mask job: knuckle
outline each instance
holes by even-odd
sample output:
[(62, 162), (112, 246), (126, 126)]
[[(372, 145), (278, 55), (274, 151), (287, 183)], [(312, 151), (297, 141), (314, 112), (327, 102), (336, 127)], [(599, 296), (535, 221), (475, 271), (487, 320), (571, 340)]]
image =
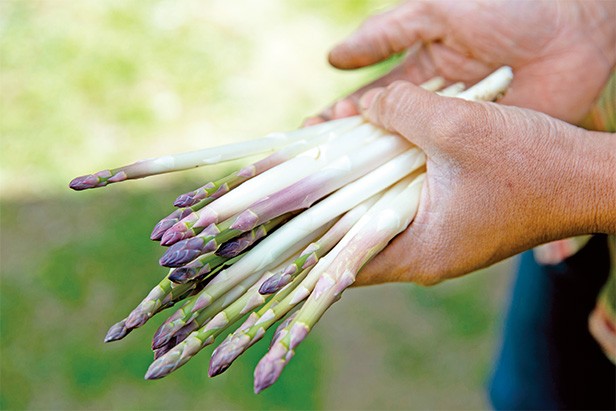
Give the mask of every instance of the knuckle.
[(440, 124), (434, 128), (435, 135), (440, 141), (442, 148), (446, 149), (459, 150), (465, 147), (473, 147), (468, 143), (472, 142), (477, 143), (477, 139), (490, 134), (490, 129), (492, 126), (486, 107), (482, 104), (472, 102), (452, 101), (453, 99), (447, 99), (450, 100), (442, 107), (443, 111)]
[(386, 88), (380, 97), (378, 108), (382, 125), (387, 129), (393, 131), (398, 131), (396, 125), (398, 122), (401, 115), (406, 111), (405, 109), (408, 103), (408, 92), (410, 85), (408, 82), (402, 81), (395, 81)]

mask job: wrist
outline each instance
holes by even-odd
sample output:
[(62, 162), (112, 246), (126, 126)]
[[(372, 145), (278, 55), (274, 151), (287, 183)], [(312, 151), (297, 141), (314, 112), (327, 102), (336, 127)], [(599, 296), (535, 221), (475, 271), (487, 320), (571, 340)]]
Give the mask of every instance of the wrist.
[(603, 132), (589, 132), (579, 129), (577, 133), (582, 135), (577, 140), (584, 147), (581, 149), (582, 155), (589, 160), (580, 162), (580, 186), (585, 189), (580, 190), (580, 201), (586, 200), (589, 207), (586, 218), (582, 220), (584, 224), (581, 228), (587, 233), (599, 233), (616, 234), (616, 134)]

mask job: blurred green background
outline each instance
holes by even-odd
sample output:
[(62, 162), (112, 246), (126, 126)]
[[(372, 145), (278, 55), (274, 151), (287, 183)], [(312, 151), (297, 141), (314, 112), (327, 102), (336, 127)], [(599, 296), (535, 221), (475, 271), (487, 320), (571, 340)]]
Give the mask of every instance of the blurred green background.
[(167, 379), (152, 382), (141, 379), (150, 361), (149, 340), (163, 315), (117, 344), (102, 344), (107, 327), (125, 316), (166, 272), (155, 263), (161, 254), (160, 247), (147, 239), (152, 225), (169, 212), (174, 197), (234, 168), (231, 164), (110, 186), (106, 189), (75, 193), (66, 188), (71, 177), (147, 157), (247, 139), (272, 131), (296, 128), (304, 118), (388, 69), (386, 64), (356, 72), (338, 72), (327, 66), (325, 56), (330, 47), (371, 14), (391, 5), (393, 1), (369, 0), (230, 1), (226, 0), (189, 1), (1, 0), (0, 5), (0, 204), (1, 232), (0, 409), (474, 409), (488, 407), (483, 390), (498, 338), (500, 312), (505, 300), (511, 264), (506, 263), (465, 278), (430, 288), (399, 284), (352, 290), (328, 313), (301, 348), (277, 384), (258, 396), (252, 395), (252, 370), (269, 343), (264, 339), (220, 377), (207, 379), (209, 348)]

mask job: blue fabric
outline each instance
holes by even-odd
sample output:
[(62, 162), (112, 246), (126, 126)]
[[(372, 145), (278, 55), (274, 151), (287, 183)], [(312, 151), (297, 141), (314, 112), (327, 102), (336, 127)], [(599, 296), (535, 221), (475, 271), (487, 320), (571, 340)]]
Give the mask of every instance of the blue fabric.
[(559, 265), (551, 266), (542, 266), (536, 263), (531, 252), (524, 253), (521, 258), (505, 323), (502, 345), (490, 383), (489, 394), (493, 407), (498, 410), (563, 409), (616, 409), (616, 368), (604, 355), (588, 330), (587, 319), (595, 304), (597, 296), (608, 275), (610, 263), (606, 236), (596, 236), (582, 250)]

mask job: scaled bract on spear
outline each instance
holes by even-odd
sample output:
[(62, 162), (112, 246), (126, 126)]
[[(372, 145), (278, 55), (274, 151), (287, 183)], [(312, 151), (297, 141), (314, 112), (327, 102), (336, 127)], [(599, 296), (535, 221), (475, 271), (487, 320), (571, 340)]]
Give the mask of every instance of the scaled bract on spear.
[[(126, 166), (104, 170), (74, 179), (69, 186), (76, 190), (101, 187), (112, 183), (264, 154), (264, 158), (215, 181), (204, 181), (201, 186), (170, 201), (178, 208), (161, 213), (166, 216), (156, 223), (150, 237), (169, 247), (160, 259), (160, 265), (171, 268), (126, 317), (111, 327), (104, 338), (105, 342), (120, 340), (165, 309), (179, 306), (160, 326), (153, 337), (154, 361), (146, 372), (146, 379), (162, 378), (180, 367), (220, 337), (221, 342), (213, 352), (209, 367), (209, 376), (221, 374), (244, 352), (263, 337), (268, 329), (279, 323), (268, 351), (258, 364), (254, 374), (254, 389), (257, 393), (273, 384), (321, 317), (353, 282), (361, 268), (412, 222), (419, 205), (425, 173), (426, 156), (402, 137), (377, 128), (356, 115), (284, 133), (273, 133), (260, 139), (142, 161)], [(467, 90), (460, 82), (445, 87), (444, 79), (435, 78), (421, 86), (442, 95), (472, 100), (493, 101), (505, 93), (512, 79), (512, 69), (504, 66)]]

